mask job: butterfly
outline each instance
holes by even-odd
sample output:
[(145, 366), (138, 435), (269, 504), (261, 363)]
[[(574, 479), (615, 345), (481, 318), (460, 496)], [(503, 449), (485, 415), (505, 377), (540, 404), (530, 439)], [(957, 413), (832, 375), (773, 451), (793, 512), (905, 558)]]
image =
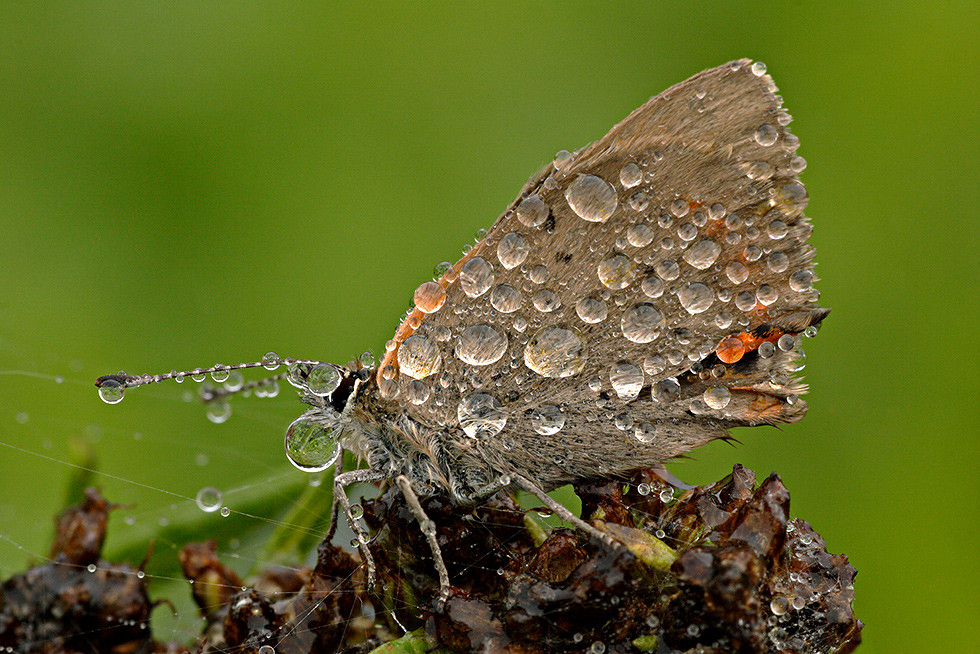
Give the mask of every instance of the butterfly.
[[(286, 452), (301, 469), (320, 470), (336, 462), (335, 495), (356, 532), (373, 585), (374, 563), (344, 489), (353, 483), (395, 480), (432, 548), (443, 603), (452, 589), (432, 524), (418, 497), (445, 492), (459, 505), (473, 505), (505, 488), (529, 491), (565, 520), (613, 547), (615, 540), (553, 500), (546, 493), (568, 483), (625, 476), (658, 465), (716, 439), (726, 439), (729, 427), (796, 422), (808, 408), (800, 397), (807, 389), (796, 374), (803, 366), (800, 335), (813, 335), (829, 311), (817, 305), (806, 191), (798, 176), (805, 166), (774, 85), (762, 63), (740, 60), (700, 73), (651, 99), (597, 141), (573, 153), (564, 151), (530, 180), (482, 238), (457, 263), (442, 265), (437, 278), (419, 285), (413, 307), (397, 329), (378, 365), (363, 360), (347, 366), (269, 356), (260, 362), (151, 376), (109, 375), (97, 381), (104, 399), (118, 402), (125, 388), (182, 375), (198, 376), (248, 367), (287, 365), (287, 377), (310, 408), (287, 429)], [(343, 450), (367, 462), (364, 468), (342, 472)]]

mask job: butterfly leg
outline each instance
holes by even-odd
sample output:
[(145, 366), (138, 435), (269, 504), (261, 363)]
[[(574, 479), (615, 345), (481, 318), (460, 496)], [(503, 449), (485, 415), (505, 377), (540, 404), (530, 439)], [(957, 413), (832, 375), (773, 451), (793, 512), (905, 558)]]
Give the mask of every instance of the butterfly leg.
[(357, 538), (358, 546), (367, 567), (367, 586), (369, 590), (374, 588), (375, 580), (375, 564), (372, 556), (367, 546), (368, 534), (359, 521), (352, 517), (350, 501), (345, 492), (345, 487), (356, 483), (380, 481), (387, 478), (387, 474), (371, 469), (360, 469), (338, 474), (334, 480), (334, 508), (338, 501), (343, 508), (349, 523)]
[(520, 488), (534, 495), (563, 520), (577, 527), (612, 548), (625, 548), (610, 536), (574, 514), (567, 508), (552, 498), (539, 487), (528, 479), (520, 475), (513, 475), (514, 480)]
[(395, 479), (409, 507), (419, 524), (422, 532), (428, 541), (434, 560), (434, 564), (438, 574), (440, 589), (436, 606), (440, 611), (450, 596), (450, 583), (448, 571), (444, 562), (441, 550), (438, 543), (435, 524), (425, 513), (415, 492), (412, 488), (409, 479), (403, 475), (399, 475)]

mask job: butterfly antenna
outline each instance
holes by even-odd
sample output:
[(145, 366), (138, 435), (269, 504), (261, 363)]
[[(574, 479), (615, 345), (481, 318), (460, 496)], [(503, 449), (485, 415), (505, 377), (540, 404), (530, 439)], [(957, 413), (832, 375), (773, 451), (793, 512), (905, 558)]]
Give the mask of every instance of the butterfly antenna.
[[(259, 361), (240, 363), (231, 365), (217, 364), (211, 367), (180, 371), (173, 370), (163, 374), (152, 374), (130, 375), (124, 371), (99, 377), (95, 383), (99, 390), (99, 395), (106, 403), (115, 404), (122, 400), (126, 389), (173, 379), (179, 383), (188, 377), (197, 382), (202, 382), (210, 375), (212, 380), (219, 383), (227, 381), (232, 371), (262, 367), (273, 372), (282, 365), (290, 367), (296, 364), (308, 368), (324, 363), (316, 360), (298, 359), (289, 357), (281, 358), (271, 351)], [(214, 389), (210, 388), (202, 393), (202, 398), (208, 402), (238, 392), (289, 377), (288, 372), (243, 385), (239, 388)]]

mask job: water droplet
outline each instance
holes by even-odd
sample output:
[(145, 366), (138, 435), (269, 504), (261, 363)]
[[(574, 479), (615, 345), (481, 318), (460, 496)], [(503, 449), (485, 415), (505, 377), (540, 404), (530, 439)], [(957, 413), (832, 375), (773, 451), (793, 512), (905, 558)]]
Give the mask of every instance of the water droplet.
[(241, 390), (244, 385), (244, 378), (241, 372), (236, 370), (230, 372), (228, 378), (224, 383), (224, 388), (229, 391), (234, 392)]
[(813, 276), (811, 272), (802, 269), (796, 271), (789, 276), (789, 285), (792, 290), (799, 292), (807, 291), (812, 288)]
[(482, 324), (469, 327), (462, 332), (456, 343), (455, 353), (460, 360), (471, 365), (482, 366), (494, 363), (500, 359), (506, 351), (508, 343), (507, 337), (488, 325)]
[(757, 303), (755, 294), (749, 291), (742, 291), (735, 296), (735, 305), (740, 311), (747, 312), (753, 310)]
[(771, 600), (770, 605), (770, 609), (774, 615), (781, 616), (787, 613), (789, 604), (788, 600), (784, 597), (778, 596)]
[(536, 195), (531, 195), (523, 200), (518, 206), (516, 211), (518, 219), (522, 224), (528, 227), (538, 227), (545, 222), (550, 214), (549, 207)]
[(405, 398), (413, 404), (418, 405), (423, 404), (430, 396), (430, 387), (425, 383), (418, 380), (412, 380), (407, 386)]
[(532, 298), (532, 302), (536, 309), (542, 312), (547, 313), (553, 311), (561, 305), (559, 297), (553, 292), (547, 289), (542, 289), (533, 294)]
[(295, 362), (287, 365), (287, 374), (286, 379), (290, 384), (299, 389), (305, 389), (307, 365)]
[(117, 404), (123, 400), (125, 393), (125, 388), (121, 383), (113, 379), (106, 379), (102, 381), (98, 391), (99, 396), (106, 404)]
[(615, 290), (619, 290), (625, 288), (631, 284), (636, 275), (636, 267), (632, 260), (621, 254), (617, 254), (602, 261), (598, 264), (597, 271), (599, 279), (606, 287)]
[(507, 269), (511, 269), (523, 263), (530, 251), (530, 245), (521, 234), (512, 231), (501, 238), (498, 244), (497, 249), (498, 258), (502, 266)]
[(215, 424), (220, 424), (226, 422), (230, 417), (232, 413), (232, 407), (230, 403), (224, 400), (217, 400), (207, 403), (206, 416), (208, 420)]
[(506, 424), (507, 418), (501, 407), (500, 403), (494, 396), (484, 393), (475, 393), (463, 400), (459, 405), (457, 410), (458, 424), (470, 438), (486, 438), (498, 434)]
[(671, 205), (670, 210), (673, 215), (678, 218), (681, 218), (687, 215), (690, 210), (688, 202), (682, 199), (676, 199)]
[(530, 281), (536, 284), (543, 284), (548, 280), (550, 273), (547, 267), (543, 265), (535, 265), (528, 273), (528, 277)]
[(312, 394), (322, 397), (331, 393), (340, 385), (341, 379), (341, 374), (334, 365), (323, 363), (319, 363), (312, 368), (307, 376), (307, 387)]
[(679, 238), (685, 242), (689, 242), (696, 238), (698, 234), (697, 228), (692, 223), (684, 223), (678, 227), (677, 232)]
[(574, 155), (567, 150), (564, 149), (557, 152), (553, 160), (553, 164), (557, 170), (562, 171), (566, 170), (571, 164)]
[(627, 231), (627, 241), (635, 247), (644, 247), (650, 244), (654, 237), (654, 230), (644, 223), (638, 223), (630, 226)]
[(590, 222), (604, 222), (612, 216), (618, 204), (616, 193), (612, 186), (597, 176), (591, 175), (582, 175), (570, 184), (565, 194), (566, 199), (569, 205), (576, 214), (583, 219)]
[(725, 217), (727, 211), (724, 205), (718, 203), (714, 203), (709, 207), (708, 212), (708, 216), (710, 220), (719, 220)]
[(767, 228), (767, 233), (771, 239), (778, 240), (783, 238), (788, 234), (789, 229), (785, 222), (777, 219), (770, 222)]
[(805, 158), (801, 156), (794, 156), (791, 160), (789, 165), (790, 169), (793, 173), (798, 174), (804, 171), (807, 165)]
[(606, 645), (601, 641), (594, 641), (591, 646), (589, 650), (590, 654), (604, 654), (606, 651)]
[(415, 307), (424, 313), (433, 313), (439, 310), (443, 306), (447, 294), (445, 289), (438, 282), (432, 281), (428, 281), (419, 285), (414, 293), (413, 298)]
[(698, 282), (694, 282), (682, 288), (677, 294), (678, 299), (686, 310), (692, 315), (703, 312), (709, 308), (713, 302), (714, 298), (713, 291), (705, 284)]
[(709, 407), (716, 410), (725, 408), (729, 404), (731, 397), (731, 392), (727, 387), (719, 385), (715, 385), (707, 388), (704, 392), (702, 397), (705, 404)]
[(583, 322), (593, 324), (601, 322), (607, 318), (607, 305), (601, 300), (591, 297), (587, 297), (580, 300), (576, 303), (576, 313)]
[(229, 372), (227, 369), (227, 367), (221, 364), (215, 364), (214, 368), (217, 368), (211, 373), (211, 377), (213, 381), (218, 383), (222, 383), (227, 380), (229, 376)]
[(635, 343), (648, 343), (658, 338), (661, 332), (666, 325), (666, 320), (662, 313), (650, 304), (643, 303), (636, 305), (624, 313), (621, 322), (621, 327), (624, 337)]
[(651, 488), (649, 484), (645, 483), (641, 483), (636, 486), (637, 493), (643, 496), (649, 495)]
[(659, 374), (665, 370), (667, 363), (665, 358), (659, 355), (656, 355), (646, 358), (642, 361), (642, 365), (645, 372), (651, 376)]
[(438, 346), (427, 338), (414, 333), (404, 341), (398, 350), (397, 357), (400, 371), (416, 379), (422, 379), (441, 370), (441, 356)]
[(760, 61), (757, 61), (752, 64), (750, 69), (753, 74), (757, 76), (761, 76), (765, 74), (767, 70), (766, 64)]
[(309, 417), (304, 415), (298, 418), (287, 427), (284, 445), (287, 457), (292, 464), (300, 470), (306, 472), (319, 472), (333, 465), (341, 453), (341, 447), (336, 434), (339, 430), (335, 428), (328, 428)]
[(758, 348), (758, 354), (761, 358), (766, 359), (771, 358), (776, 352), (776, 347), (772, 342), (767, 341), (760, 344)]
[(621, 361), (612, 365), (609, 372), (610, 383), (613, 389), (624, 402), (630, 402), (637, 398), (643, 386), (644, 380), (644, 376), (643, 372), (639, 367), (632, 363), (627, 361)]
[[(728, 312), (722, 311), (716, 316), (715, 320), (715, 324), (721, 329), (727, 329), (731, 325), (733, 321), (733, 317)], [(729, 300), (730, 298), (730, 291), (729, 293)]]
[(656, 430), (653, 424), (645, 422), (636, 426), (634, 432), (635, 437), (640, 443), (648, 444), (654, 441), (656, 437)]
[(490, 302), (494, 309), (502, 313), (512, 313), (520, 308), (523, 299), (521, 293), (511, 286), (506, 284), (497, 285), (491, 292), (490, 297)]
[(587, 349), (585, 341), (575, 329), (570, 327), (546, 326), (538, 330), (529, 340), (524, 352), (524, 362), (529, 369), (545, 377), (556, 378), (568, 377), (580, 373), (584, 368), (587, 358)]
[(219, 511), (219, 515), (222, 517), (229, 517), (231, 513), (230, 507), (224, 506), (222, 507), (221, 507)]
[(733, 284), (740, 284), (749, 278), (749, 267), (740, 261), (733, 261), (725, 267), (725, 273)]
[(664, 284), (659, 277), (651, 276), (644, 279), (640, 284), (640, 290), (642, 290), (644, 295), (650, 298), (657, 298), (664, 294)]
[(782, 334), (777, 341), (777, 347), (782, 351), (786, 352), (790, 351), (794, 349), (796, 345), (796, 341), (795, 337), (791, 334)]
[(718, 244), (711, 240), (702, 240), (689, 248), (684, 255), (684, 259), (687, 263), (696, 268), (702, 270), (709, 268), (715, 261), (720, 253), (722, 248)]
[(637, 212), (643, 212), (649, 207), (649, 196), (641, 191), (635, 193), (630, 196), (629, 201), (630, 207)]
[(772, 252), (767, 259), (767, 263), (770, 270), (775, 273), (779, 273), (785, 271), (789, 265), (789, 260), (787, 254), (780, 252)]
[(768, 285), (763, 285), (758, 288), (756, 295), (759, 302), (767, 306), (775, 302), (778, 298), (778, 291), (774, 288)]
[(655, 268), (655, 272), (665, 281), (671, 281), (678, 278), (680, 274), (679, 266), (675, 261), (665, 260), (658, 263)]
[(552, 435), (558, 433), (564, 425), (565, 421), (565, 417), (559, 407), (552, 405), (542, 405), (533, 411), (531, 418), (531, 423), (533, 428), (538, 434), (545, 435)]
[(195, 503), (200, 510), (209, 513), (217, 512), (220, 509), (222, 500), (222, 492), (213, 487), (209, 486), (200, 489), (197, 493), (195, 499)]
[(639, 184), (642, 179), (642, 172), (637, 164), (631, 162), (624, 165), (620, 172), (620, 180), (624, 188), (631, 188)]
[(468, 296), (472, 298), (478, 297), (485, 293), (493, 284), (495, 279), (492, 267), (486, 260), (481, 257), (473, 257), (464, 264), (460, 272), (459, 280), (464, 293)]
[(273, 371), (277, 369), (281, 363), (277, 353), (270, 351), (265, 354), (262, 358), (262, 365), (266, 370)]
[(652, 390), (652, 395), (654, 399), (660, 402), (670, 402), (676, 400), (680, 395), (680, 385), (675, 378), (666, 378), (656, 383)]
[(754, 133), (754, 139), (759, 145), (766, 146), (770, 146), (774, 144), (778, 138), (778, 131), (774, 126), (767, 124), (763, 124), (756, 129)]
[(276, 651), (274, 647), (267, 645), (263, 645), (258, 648), (258, 654), (276, 654)]

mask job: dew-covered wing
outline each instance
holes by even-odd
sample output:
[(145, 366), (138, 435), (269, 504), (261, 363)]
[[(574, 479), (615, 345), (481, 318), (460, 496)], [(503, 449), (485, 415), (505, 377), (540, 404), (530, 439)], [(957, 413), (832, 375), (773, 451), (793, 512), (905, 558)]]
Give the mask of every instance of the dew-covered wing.
[(796, 154), (798, 140), (786, 129), (790, 120), (763, 65), (743, 60), (701, 73), (648, 101), (600, 140), (574, 153), (562, 153), (532, 181), (477, 245), (439, 280), (421, 285), (416, 295), (416, 309), (402, 324), (376, 376), (381, 394), (423, 424), (460, 431), (472, 442), (473, 456), (505, 461), (549, 487), (573, 479), (647, 467), (724, 434), (727, 426), (795, 421), (806, 411), (798, 397), (806, 388), (791, 374), (800, 366), (799, 335), (827, 315), (816, 304), (809, 223), (803, 212), (808, 196), (797, 175), (806, 164)]

